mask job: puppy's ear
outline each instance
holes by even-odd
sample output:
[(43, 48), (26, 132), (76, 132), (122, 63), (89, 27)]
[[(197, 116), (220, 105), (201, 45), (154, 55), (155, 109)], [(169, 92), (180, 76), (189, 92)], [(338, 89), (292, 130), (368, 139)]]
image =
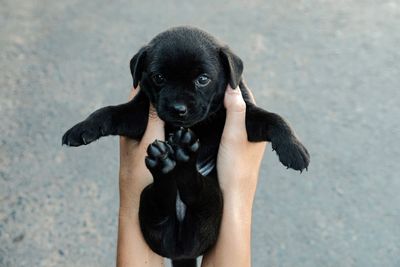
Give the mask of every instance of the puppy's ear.
[(133, 85), (135, 89), (138, 85), (141, 79), (142, 73), (144, 69), (144, 64), (148, 46), (144, 46), (146, 47), (142, 47), (133, 57), (130, 62), (130, 68), (133, 80)]
[(243, 70), (243, 63), (241, 59), (236, 55), (233, 53), (229, 47), (225, 46), (220, 48), (220, 55), (222, 62), (223, 65), (227, 74), (228, 74), (228, 81), (230, 85), (232, 88), (236, 88), (238, 86), (241, 79), (242, 74)]

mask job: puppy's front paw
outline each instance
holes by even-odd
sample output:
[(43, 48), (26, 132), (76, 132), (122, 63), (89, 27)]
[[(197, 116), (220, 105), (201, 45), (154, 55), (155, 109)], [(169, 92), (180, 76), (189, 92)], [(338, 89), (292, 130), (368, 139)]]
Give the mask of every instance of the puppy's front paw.
[(96, 121), (86, 120), (77, 124), (70, 129), (63, 135), (62, 140), (62, 145), (77, 146), (86, 145), (98, 139), (102, 136), (104, 136), (107, 130), (107, 125), (103, 122), (98, 124)]
[(199, 148), (199, 141), (195, 134), (190, 130), (185, 128), (181, 128), (178, 130), (173, 134), (171, 134), (168, 141), (172, 146), (175, 152), (175, 157), (177, 161), (186, 162), (188, 162), (191, 157), (193, 158), (198, 150)]
[(310, 161), (310, 156), (307, 150), (300, 142), (297, 138), (293, 136), (286, 137), (278, 136), (280, 137), (275, 137), (271, 139), (272, 145), (272, 149), (276, 151), (282, 164), (289, 168), (303, 172), (304, 169), (307, 169)]
[(153, 175), (153, 176), (159, 174), (159, 173), (166, 174), (170, 172), (175, 168), (176, 162), (172, 157), (174, 151), (170, 145), (163, 141), (156, 140), (148, 146), (147, 151), (148, 155), (145, 159), (145, 163), (147, 167)]

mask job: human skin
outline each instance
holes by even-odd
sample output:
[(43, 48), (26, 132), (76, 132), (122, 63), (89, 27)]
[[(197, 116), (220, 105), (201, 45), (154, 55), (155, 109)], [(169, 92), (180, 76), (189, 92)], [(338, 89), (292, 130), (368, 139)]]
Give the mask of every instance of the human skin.
[[(227, 112), (225, 125), (217, 158), (217, 167), (220, 186), (223, 194), (224, 202), (223, 214), (219, 236), (216, 244), (203, 258), (202, 266), (208, 267), (219, 266), (242, 267), (251, 265), (251, 222), (252, 208), (261, 160), (265, 149), (266, 142), (251, 143), (247, 141), (247, 134), (245, 124), (246, 105), (239, 90), (228, 87), (225, 94), (224, 103)], [(155, 140), (164, 140), (164, 122), (157, 117), (155, 109), (150, 106), (149, 121), (145, 133), (141, 141), (137, 141), (124, 137), (120, 137), (120, 170), (119, 175), (120, 203), (117, 251), (117, 267), (147, 266), (164, 266), (163, 258), (152, 251), (145, 242), (142, 236), (139, 224), (138, 212), (141, 192), (148, 184), (152, 183), (152, 177), (144, 162), (147, 146)], [(139, 90), (132, 89), (130, 100)]]

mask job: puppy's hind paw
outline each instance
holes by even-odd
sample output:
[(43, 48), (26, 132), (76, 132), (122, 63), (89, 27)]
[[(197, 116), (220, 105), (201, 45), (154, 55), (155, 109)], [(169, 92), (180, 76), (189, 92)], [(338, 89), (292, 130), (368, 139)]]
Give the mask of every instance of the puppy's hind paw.
[(186, 162), (188, 162), (191, 157), (194, 157), (199, 148), (199, 141), (195, 135), (191, 130), (183, 128), (178, 129), (174, 134), (170, 135), (168, 142), (170, 143), (173, 148), (175, 152), (175, 157), (177, 161)]
[(306, 148), (295, 137), (291, 137), (283, 139), (272, 140), (272, 149), (276, 151), (282, 164), (288, 168), (293, 168), (291, 169), (297, 170), (301, 172), (305, 169), (307, 169), (310, 161), (310, 156)]
[(147, 167), (153, 175), (159, 173), (166, 174), (170, 172), (175, 168), (176, 162), (172, 157), (173, 153), (173, 149), (170, 145), (163, 141), (157, 140), (148, 146), (147, 151), (148, 156), (145, 159), (145, 163)]

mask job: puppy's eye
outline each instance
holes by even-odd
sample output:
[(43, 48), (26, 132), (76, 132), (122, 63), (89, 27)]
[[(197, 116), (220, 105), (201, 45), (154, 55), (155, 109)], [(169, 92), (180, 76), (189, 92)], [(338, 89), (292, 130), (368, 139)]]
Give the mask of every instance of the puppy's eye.
[(195, 81), (196, 86), (200, 87), (204, 87), (208, 85), (211, 81), (211, 79), (205, 75), (203, 74), (199, 76)]
[(156, 74), (152, 76), (152, 79), (155, 84), (155, 85), (160, 86), (165, 82), (165, 77), (161, 74)]

